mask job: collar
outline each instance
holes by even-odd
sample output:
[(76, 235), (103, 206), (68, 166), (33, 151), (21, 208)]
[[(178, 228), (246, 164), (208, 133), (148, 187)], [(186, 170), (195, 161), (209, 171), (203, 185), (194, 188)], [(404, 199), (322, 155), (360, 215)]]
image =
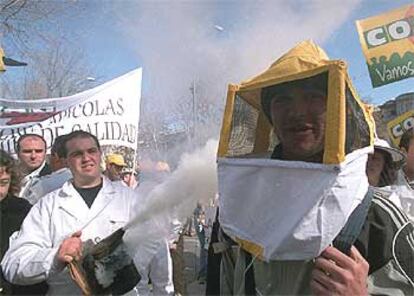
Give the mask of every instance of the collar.
[[(73, 179), (71, 179), (64, 183), (61, 190), (59, 193), (59, 197), (65, 198), (66, 197), (70, 197), (74, 195), (78, 195), (78, 193), (74, 187), (73, 183)], [(102, 188), (100, 192), (101, 193), (106, 195), (115, 193), (115, 189), (112, 183), (107, 177), (102, 174), (101, 173), (102, 183)]]
[(33, 171), (29, 174), (24, 177), (22, 181), (22, 183), (26, 183), (27, 182), (33, 178), (35, 177), (39, 177), (39, 175), (42, 170), (45, 166), (46, 165), (46, 161), (44, 161), (41, 166)]
[(102, 188), (99, 192), (90, 209), (89, 207), (88, 207), (80, 195), (74, 187), (71, 180), (67, 181), (58, 192), (57, 197), (59, 201), (59, 207), (73, 217), (77, 219), (79, 229), (83, 229), (91, 222), (100, 215), (103, 211), (114, 199), (116, 195), (116, 191), (114, 187), (109, 179), (102, 175), (101, 175), (103, 183)]

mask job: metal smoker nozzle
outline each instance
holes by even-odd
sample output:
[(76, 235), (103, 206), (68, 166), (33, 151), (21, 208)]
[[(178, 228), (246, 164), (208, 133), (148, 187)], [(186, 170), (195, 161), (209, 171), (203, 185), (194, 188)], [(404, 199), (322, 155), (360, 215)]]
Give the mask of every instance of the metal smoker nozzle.
[(125, 233), (125, 231), (122, 227), (109, 236), (102, 240), (92, 248), (92, 250), (91, 255), (97, 260), (109, 255), (123, 242), (122, 238)]

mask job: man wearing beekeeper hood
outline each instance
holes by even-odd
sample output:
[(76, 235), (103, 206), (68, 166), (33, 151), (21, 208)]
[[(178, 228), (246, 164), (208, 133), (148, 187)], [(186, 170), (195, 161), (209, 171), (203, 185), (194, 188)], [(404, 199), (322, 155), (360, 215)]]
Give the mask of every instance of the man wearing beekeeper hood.
[(365, 171), (368, 154), (373, 152), (373, 119), (365, 105), (359, 99), (349, 79), (344, 61), (330, 61), (321, 48), (308, 41), (301, 43), (280, 58), (265, 72), (239, 85), (229, 86), (218, 154), (218, 167), (220, 204), (219, 221), (221, 225), (218, 242), (213, 245), (215, 252), (221, 254), (220, 290), (214, 292), (222, 294), (247, 294), (270, 295), (315, 294), (319, 295), (414, 294), (414, 275), (413, 226), (391, 202), (375, 195), (369, 186)]

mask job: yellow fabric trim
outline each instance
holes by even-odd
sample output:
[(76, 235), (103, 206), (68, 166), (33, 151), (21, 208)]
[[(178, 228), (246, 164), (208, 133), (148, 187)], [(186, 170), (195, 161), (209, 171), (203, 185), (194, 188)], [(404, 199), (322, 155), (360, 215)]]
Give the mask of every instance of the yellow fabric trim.
[(261, 246), (249, 241), (240, 239), (236, 237), (235, 240), (239, 245), (240, 247), (249, 253), (258, 258), (261, 260), (264, 260), (264, 248)]
[(267, 150), (269, 146), (269, 137), (272, 127), (267, 118), (263, 112), (260, 112), (259, 114), (257, 126), (263, 127), (259, 129), (256, 129), (256, 134), (255, 143), (253, 151), (253, 153), (261, 153)]
[(223, 119), (218, 150), (218, 157), (225, 157), (227, 153), (232, 125), (235, 96), (236, 91), (238, 90), (238, 86), (229, 84), (228, 88), (227, 97), (225, 109)]
[(343, 62), (335, 62), (330, 68), (328, 76), (328, 95), (326, 119), (326, 126), (330, 128), (325, 128), (325, 148), (323, 160), (323, 163), (328, 164), (340, 164), (345, 158), (345, 126), (346, 119), (345, 88), (346, 64)]
[(241, 89), (252, 89), (288, 81), (294, 80), (303, 75), (302, 77), (306, 77), (307, 72), (319, 68), (330, 63), (329, 58), (323, 50), (312, 41), (309, 40), (301, 42), (291, 49), (285, 54), (277, 60), (266, 70), (264, 72), (249, 80), (241, 83)]

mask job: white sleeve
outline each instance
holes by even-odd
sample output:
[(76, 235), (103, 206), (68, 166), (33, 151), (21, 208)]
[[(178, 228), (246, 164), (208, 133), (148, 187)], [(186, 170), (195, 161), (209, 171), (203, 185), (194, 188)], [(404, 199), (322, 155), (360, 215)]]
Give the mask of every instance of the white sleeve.
[(169, 250), (167, 241), (160, 245), (160, 249), (151, 260), (149, 268), (149, 276), (152, 282), (153, 286), (153, 295), (174, 295), (174, 288), (172, 274), (172, 261)]
[(15, 284), (25, 285), (34, 284), (46, 280), (49, 276), (62, 270), (65, 266), (57, 260), (56, 256), (59, 246), (53, 246), (52, 243), (50, 229), (51, 221), (51, 213), (47, 208), (47, 204), (44, 198), (34, 206), (32, 208), (26, 217), (16, 237), (11, 239), (9, 248), (3, 258), (1, 264), (4, 275), (7, 280)]
[(26, 194), (24, 198), (28, 200), (30, 203), (32, 205), (37, 204), (36, 203), (39, 199), (45, 195), (44, 185), (45, 181), (43, 178), (41, 178), (34, 182), (33, 182), (32, 186), (26, 190)]

